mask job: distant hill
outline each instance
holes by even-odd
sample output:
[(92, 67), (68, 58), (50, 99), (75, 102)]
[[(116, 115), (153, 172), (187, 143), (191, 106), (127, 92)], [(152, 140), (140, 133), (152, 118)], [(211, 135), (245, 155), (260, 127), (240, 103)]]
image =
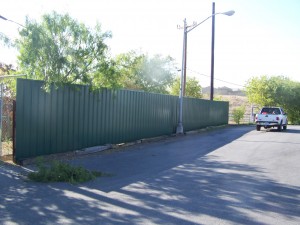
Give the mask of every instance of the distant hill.
[[(214, 88), (214, 95), (229, 95), (242, 96), (246, 96), (245, 92), (243, 90), (237, 89), (239, 90), (234, 90), (228, 87), (223, 86), (225, 87)], [(210, 86), (202, 88), (202, 92), (205, 96), (205, 94), (210, 94)]]

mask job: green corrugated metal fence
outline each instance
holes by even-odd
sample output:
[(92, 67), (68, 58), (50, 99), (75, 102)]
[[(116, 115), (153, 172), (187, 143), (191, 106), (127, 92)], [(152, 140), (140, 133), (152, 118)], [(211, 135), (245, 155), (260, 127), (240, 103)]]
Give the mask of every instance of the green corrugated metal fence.
[(184, 130), (187, 131), (199, 129), (204, 127), (220, 125), (226, 124), (228, 123), (228, 119), (229, 103), (220, 101), (212, 101), (200, 99), (190, 98), (184, 98), (183, 105), (183, 120)]
[[(15, 157), (16, 161), (31, 157), (77, 150), (89, 147), (107, 144), (109, 143), (113, 144), (133, 141), (139, 139), (171, 134), (175, 132), (178, 120), (178, 97), (166, 95), (124, 90), (113, 91), (105, 89), (95, 92), (90, 92), (88, 86), (79, 85), (65, 86), (57, 89), (52, 87), (50, 92), (46, 93), (42, 88), (44, 82), (31, 80), (17, 79), (17, 86), (16, 134), (16, 146)], [(199, 99), (185, 98), (183, 106), (183, 123), (185, 131), (202, 128), (208, 126), (226, 124), (228, 123), (228, 102), (213, 102)]]

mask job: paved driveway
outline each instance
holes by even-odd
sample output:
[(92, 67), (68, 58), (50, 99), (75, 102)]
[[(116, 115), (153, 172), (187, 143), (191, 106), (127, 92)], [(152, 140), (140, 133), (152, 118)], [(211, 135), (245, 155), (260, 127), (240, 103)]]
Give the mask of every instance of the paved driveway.
[(100, 153), (75, 159), (71, 163), (114, 174), (110, 177), (98, 178), (97, 180), (76, 186), (62, 183), (52, 184), (41, 184), (25, 181), (20, 174), (24, 173), (23, 168), (0, 165), (0, 224), (296, 224), (300, 224), (300, 138), (300, 126), (289, 126), (287, 132), (265, 131), (256, 132), (253, 127), (230, 127), (199, 134), (189, 135), (156, 142), (137, 145), (118, 151)]

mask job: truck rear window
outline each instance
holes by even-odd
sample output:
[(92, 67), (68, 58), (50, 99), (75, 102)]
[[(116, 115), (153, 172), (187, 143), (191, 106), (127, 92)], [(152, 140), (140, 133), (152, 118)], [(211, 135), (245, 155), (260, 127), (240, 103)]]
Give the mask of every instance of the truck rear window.
[(277, 108), (263, 108), (261, 112), (261, 114), (273, 114), (277, 115), (280, 114), (280, 110)]

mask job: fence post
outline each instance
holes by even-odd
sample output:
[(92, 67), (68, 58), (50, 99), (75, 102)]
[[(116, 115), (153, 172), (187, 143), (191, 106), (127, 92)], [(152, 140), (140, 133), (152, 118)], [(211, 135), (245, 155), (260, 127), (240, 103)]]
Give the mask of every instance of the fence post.
[(15, 137), (16, 129), (16, 100), (13, 100), (13, 119), (12, 130), (12, 134), (13, 150), (13, 161), (16, 162), (15, 158), (16, 144), (16, 135)]
[(2, 110), (3, 104), (3, 83), (0, 83), (0, 155), (1, 157), (3, 152), (2, 151), (2, 118), (3, 114), (2, 116), (3, 108)]

